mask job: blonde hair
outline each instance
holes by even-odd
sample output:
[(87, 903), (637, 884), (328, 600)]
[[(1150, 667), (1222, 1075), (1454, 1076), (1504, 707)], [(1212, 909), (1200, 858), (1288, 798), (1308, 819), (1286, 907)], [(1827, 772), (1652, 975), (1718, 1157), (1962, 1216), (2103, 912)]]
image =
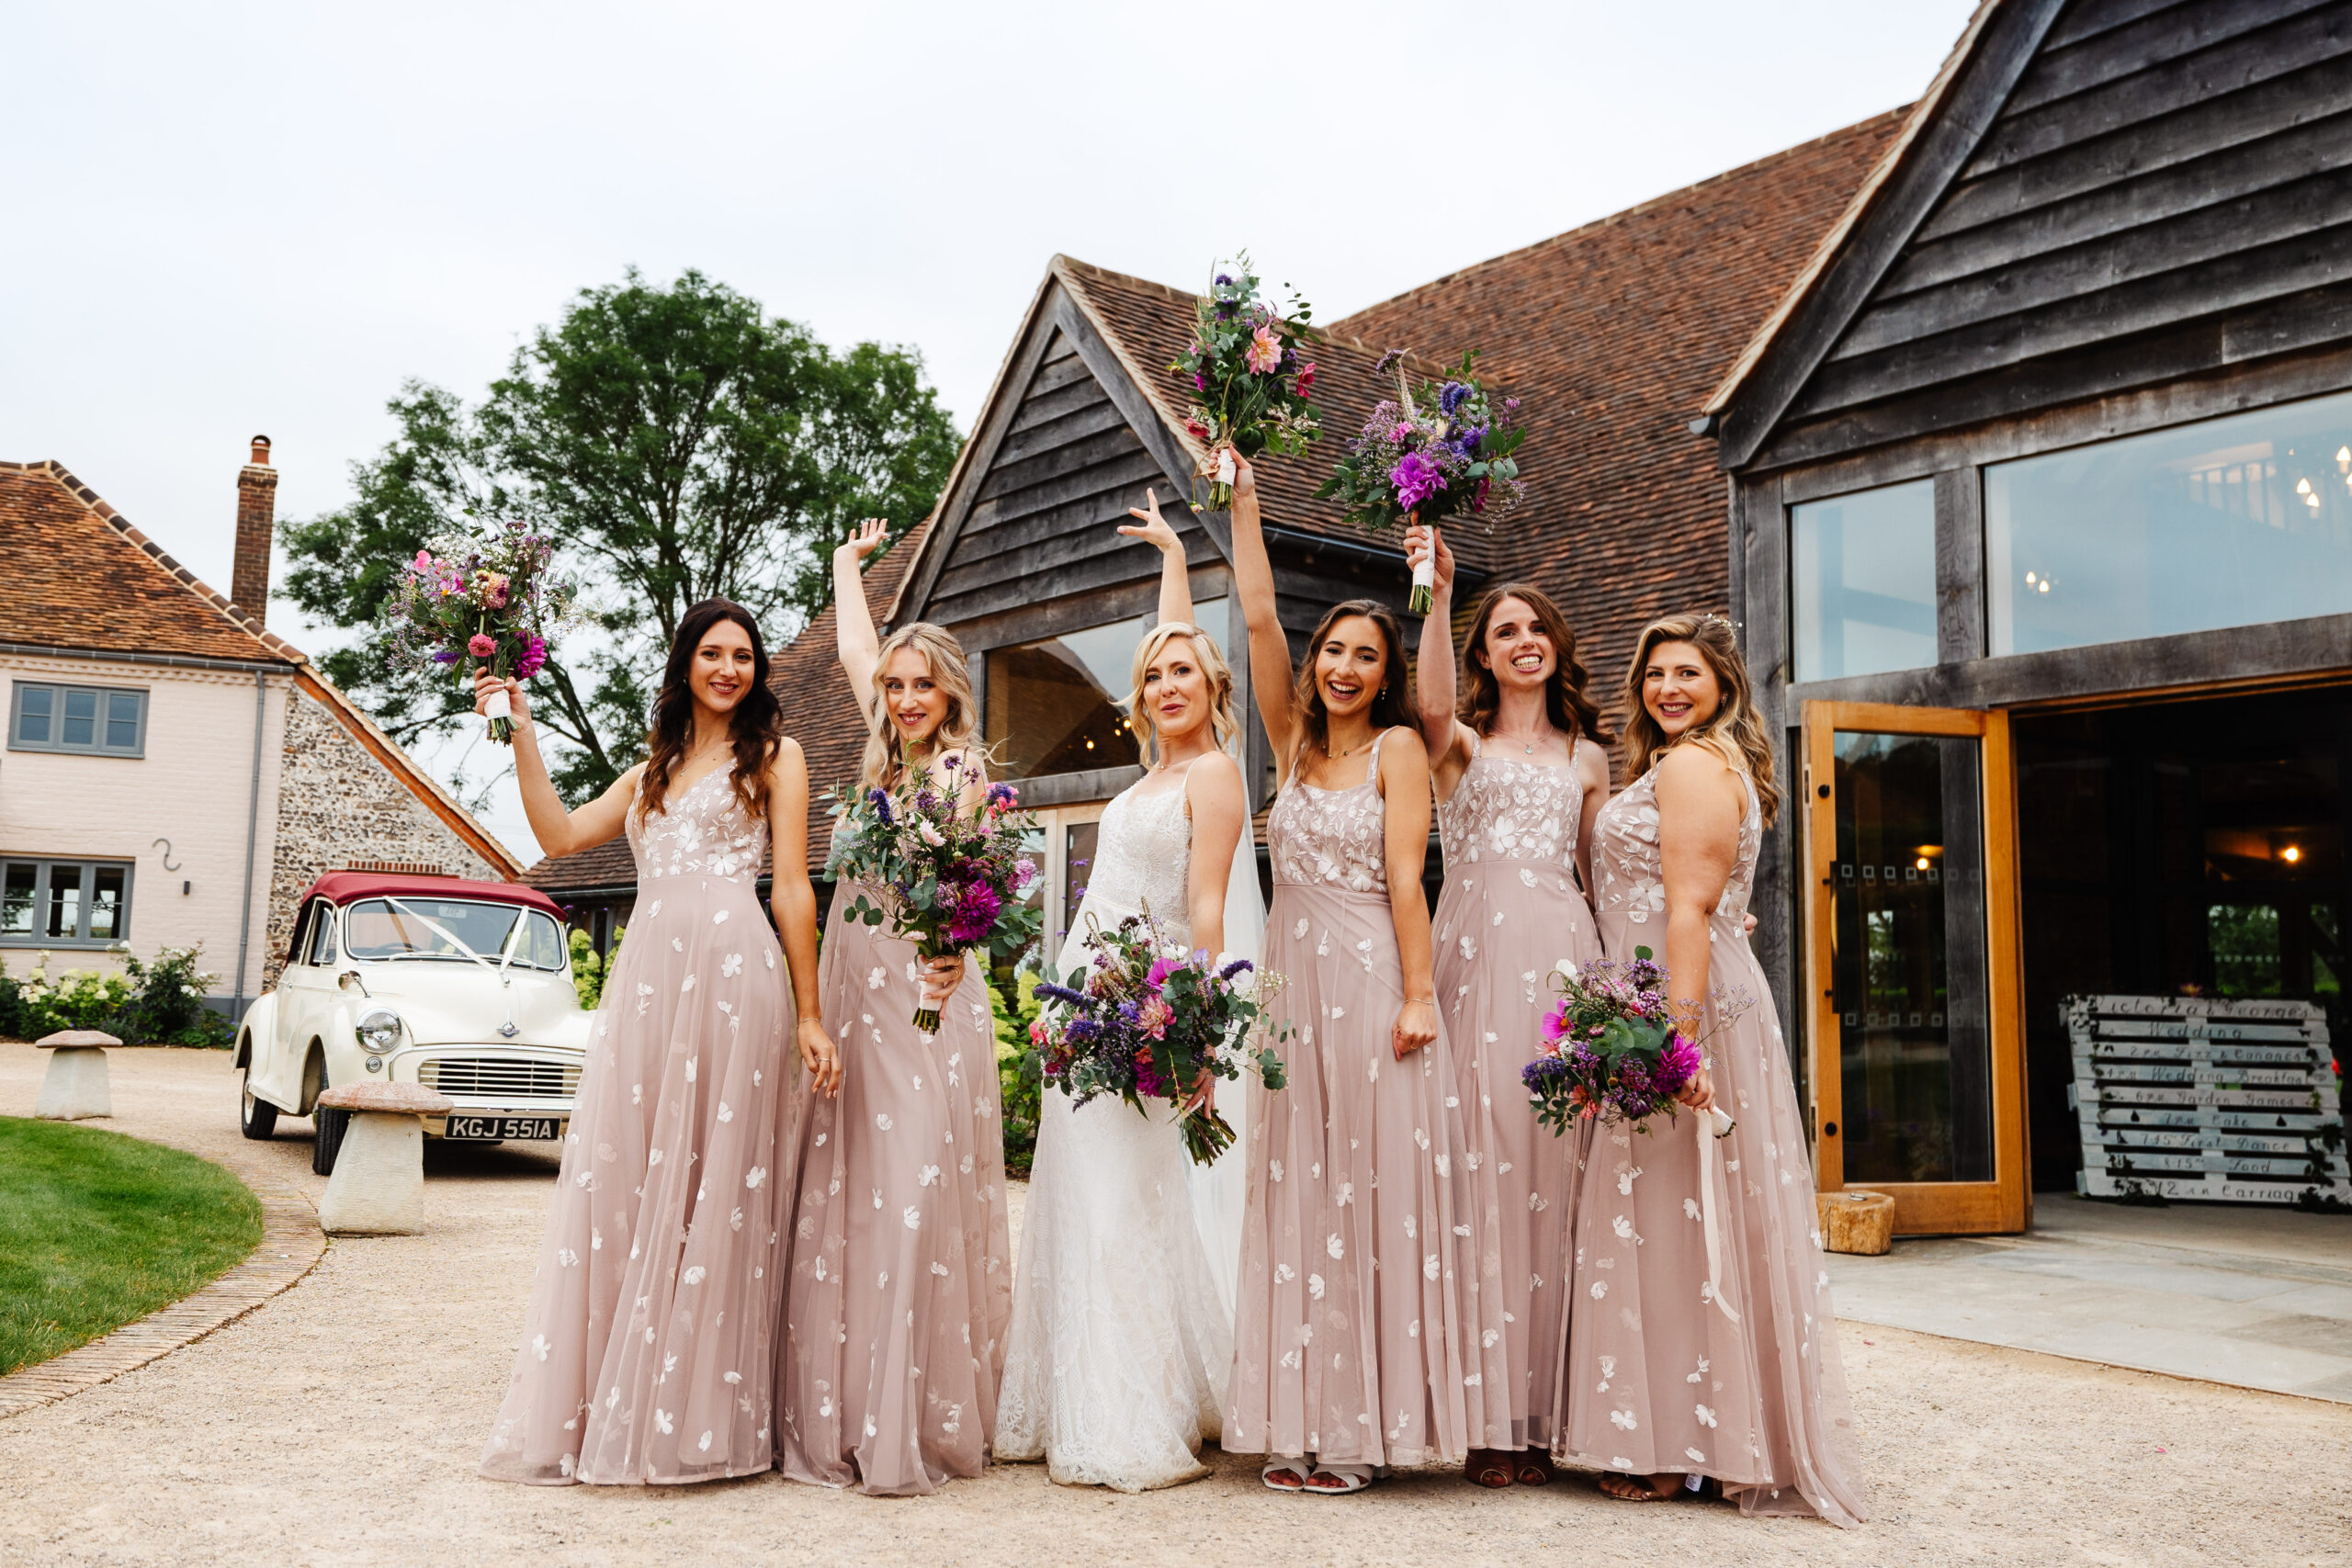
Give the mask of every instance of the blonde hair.
[[(1630, 778), (1641, 778), (1662, 752), (1676, 743), (1697, 743), (1715, 751), (1731, 768), (1747, 775), (1755, 785), (1765, 824), (1773, 822), (1781, 801), (1766, 726), (1755, 705), (1751, 682), (1729, 620), (1713, 613), (1662, 617), (1652, 622), (1640, 633), (1624, 683), (1626, 720), (1623, 736)], [(1685, 733), (1678, 741), (1668, 738), (1644, 703), (1645, 677), (1650, 651), (1666, 641), (1685, 643), (1696, 648), (1719, 683), (1722, 700), (1713, 716)]]
[(1131, 729), (1143, 748), (1147, 767), (1159, 764), (1160, 742), (1156, 720), (1150, 718), (1142, 697), (1147, 672), (1170, 642), (1180, 637), (1189, 639), (1196, 660), (1207, 682), (1212, 701), (1211, 720), (1214, 743), (1220, 750), (1227, 749), (1238, 728), (1234, 709), (1235, 683), (1232, 670), (1214, 639), (1195, 624), (1165, 621), (1149, 631), (1137, 646), (1132, 667), (1132, 691), (1125, 702)]
[(924, 659), (929, 675), (948, 698), (948, 707), (931, 740), (932, 751), (961, 750), (977, 755), (978, 716), (965, 654), (955, 636), (933, 623), (914, 622), (894, 631), (880, 643), (866, 707), (869, 736), (861, 762), (861, 787), (888, 786), (906, 767), (903, 737), (888, 713), (885, 682), (895, 653), (910, 648)]

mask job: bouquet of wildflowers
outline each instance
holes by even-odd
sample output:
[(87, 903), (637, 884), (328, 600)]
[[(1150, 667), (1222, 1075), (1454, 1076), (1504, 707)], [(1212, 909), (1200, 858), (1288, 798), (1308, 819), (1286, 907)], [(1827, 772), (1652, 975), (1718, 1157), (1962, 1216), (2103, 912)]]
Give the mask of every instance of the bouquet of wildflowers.
[[(1399, 399), (1377, 404), (1317, 496), (1340, 501), (1348, 521), (1377, 533), (1413, 522), (1433, 524), (1460, 513), (1493, 518), (1509, 511), (1524, 494), (1513, 455), (1526, 434), (1517, 423), (1518, 399), (1492, 399), (1472, 373), (1476, 354), (1465, 354), (1461, 365), (1441, 383), (1423, 382), (1418, 399), (1407, 381), (1400, 353), (1391, 352), (1377, 362), (1376, 373), (1396, 369)], [(1415, 615), (1427, 615), (1433, 598), (1434, 557), (1415, 569), (1410, 610)]]
[(1277, 305), (1261, 298), (1246, 252), (1227, 270), (1216, 272), (1210, 292), (1197, 300), (1195, 331), (1190, 347), (1170, 368), (1192, 380), (1195, 400), (1185, 423), (1189, 433), (1211, 451), (1209, 510), (1222, 510), (1230, 503), (1236, 453), (1248, 459), (1268, 451), (1295, 455), (1320, 434), (1311, 398), (1317, 366), (1301, 352), (1313, 341), (1310, 306), (1295, 297)]
[[(554, 543), (518, 522), (508, 522), (482, 539), (456, 535), (435, 537), (401, 569), (401, 577), (386, 608), (396, 662), (455, 668), (460, 692), (472, 692), (472, 668), (485, 667), (498, 678), (531, 679), (548, 661), (548, 638), (572, 617), (574, 591), (570, 581), (550, 574)], [(489, 700), (489, 733), (494, 741), (511, 744), (512, 711), (503, 690)]]
[[(1040, 874), (1023, 848), (1036, 824), (1018, 808), (1017, 793), (1010, 784), (992, 784), (976, 817), (960, 805), (957, 759), (949, 757), (935, 783), (927, 768), (913, 769), (900, 795), (873, 787), (833, 808), (850, 830), (836, 835), (826, 870), (830, 876), (859, 879), (880, 891), (879, 905), (860, 891), (844, 912), (844, 918), (875, 926), (889, 919), (893, 935), (912, 940), (922, 958), (955, 956), (980, 949), (1009, 958), (1027, 949), (1040, 932), (1044, 917), (1041, 902), (1024, 897)], [(936, 1033), (941, 1022), (939, 1010), (920, 1002), (912, 1020), (922, 1033)]]
[[(1577, 1120), (1589, 1116), (1622, 1118), (1645, 1133), (1647, 1119), (1662, 1111), (1672, 1121), (1678, 1095), (1703, 1066), (1701, 1043), (1675, 1029), (1664, 987), (1665, 973), (1644, 945), (1629, 964), (1596, 963), (1579, 968), (1563, 960), (1552, 977), (1563, 995), (1544, 1020), (1543, 1048), (1521, 1072), (1539, 1121), (1561, 1134)], [(1718, 1018), (1725, 1023), (1745, 1007), (1736, 1000), (1718, 999)], [(1718, 1134), (1730, 1131), (1728, 1119), (1717, 1120)]]
[(1280, 1090), (1286, 1080), (1282, 1061), (1271, 1048), (1250, 1048), (1249, 1039), (1280, 982), (1257, 976), (1246, 958), (1214, 963), (1205, 951), (1163, 943), (1148, 910), (1106, 931), (1097, 927), (1085, 939), (1093, 958), (1057, 982), (1040, 982), (1035, 993), (1049, 1005), (1029, 1030), (1042, 1058), (1042, 1076), (1081, 1105), (1102, 1094), (1116, 1094), (1144, 1112), (1147, 1100), (1160, 1100), (1180, 1107), (1179, 1127), (1193, 1162), (1206, 1166), (1234, 1144), (1234, 1127), (1200, 1094), (1209, 1077), (1238, 1078), (1245, 1067), (1257, 1072), (1269, 1090)]

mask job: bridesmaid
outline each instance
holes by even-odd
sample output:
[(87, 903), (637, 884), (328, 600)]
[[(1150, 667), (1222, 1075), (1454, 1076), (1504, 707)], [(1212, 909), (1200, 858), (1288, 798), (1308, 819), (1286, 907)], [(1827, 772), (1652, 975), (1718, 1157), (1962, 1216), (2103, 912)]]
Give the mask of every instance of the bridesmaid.
[[(789, 1149), (790, 1258), (777, 1375), (778, 1468), (790, 1478), (880, 1495), (930, 1495), (947, 1478), (978, 1476), (989, 1457), (1012, 1283), (990, 1005), (978, 969), (959, 956), (918, 963), (911, 942), (836, 918), (824, 942), (818, 986), (825, 1034), (841, 1044), (840, 1063), (813, 1079)], [(840, 660), (870, 726), (859, 786), (901, 789), (917, 765), (978, 810), (988, 788), (975, 734), (978, 717), (962, 650), (944, 629), (916, 622), (879, 640), (864, 596), (861, 562), (884, 543), (883, 524), (869, 520), (834, 555)], [(921, 998), (943, 1013), (937, 1035), (918, 1034), (910, 1021)], [(836, 889), (834, 908), (844, 909), (862, 889), (847, 883)]]
[(1264, 968), (1286, 982), (1271, 1011), (1295, 1032), (1281, 1043), (1288, 1086), (1264, 1097), (1250, 1134), (1248, 1207), (1224, 1449), (1272, 1456), (1261, 1476), (1276, 1491), (1361, 1492), (1381, 1467), (1462, 1461), (1470, 1402), (1499, 1351), (1481, 1360), (1481, 1340), (1499, 1341), (1499, 1292), (1486, 1292), (1496, 1323), (1482, 1321), (1472, 1180), (1464, 1162), (1456, 1084), (1435, 1006), (1428, 910), (1420, 883), (1431, 810), (1426, 750), (1411, 725), (1402, 636), (1393, 612), (1372, 600), (1347, 601), (1326, 613), (1294, 673), (1261, 527), (1252, 468), (1239, 464), (1231, 510), (1235, 573), (1250, 631), (1253, 691), (1284, 778), (1266, 828), (1275, 882)]
[(1595, 1126), (1576, 1183), (1571, 1232), (1577, 1245), (1555, 1454), (1605, 1471), (1601, 1489), (1621, 1500), (1657, 1501), (1711, 1486), (1751, 1514), (1813, 1514), (1844, 1526), (1865, 1517), (1847, 1395), (1818, 1238), (1804, 1126), (1773, 1003), (1742, 927), (1763, 831), (1779, 804), (1767, 734), (1729, 622), (1712, 615), (1661, 618), (1642, 632), (1625, 684), (1629, 787), (1603, 808), (1595, 826), (1593, 858), (1600, 933), (1612, 958), (1630, 959), (1636, 945), (1658, 949), (1682, 1032), (1702, 1043), (1708, 1063), (1679, 1098), (1692, 1113), (1719, 1103), (1737, 1124), (1718, 1143), (1702, 1115), (1686, 1113), (1638, 1138), (1623, 1122)]
[[(525, 1341), (479, 1470), (489, 1478), (534, 1483), (679, 1483), (754, 1473), (772, 1465), (771, 1383), (778, 1223), (772, 1170), (783, 1115), (788, 1036), (815, 1072), (834, 1054), (817, 1021), (815, 898), (804, 869), (808, 779), (800, 748), (783, 734), (756, 622), (743, 607), (714, 598), (684, 615), (655, 704), (648, 757), (593, 802), (567, 814), (550, 783), (520, 683), (476, 673), (478, 707), (503, 686), (510, 697), (517, 780), (533, 834), (548, 855), (567, 855), (628, 832), (644, 895), (603, 994), (524, 1324)], [(777, 851), (771, 906), (782, 943), (761, 918), (754, 888), (770, 839)]]
[(1539, 589), (1510, 582), (1487, 592), (1473, 615), (1463, 659), (1467, 683), (1456, 716), (1454, 656), (1450, 641), (1453, 559), (1436, 530), (1417, 526), (1407, 533), (1408, 557), (1416, 563), (1435, 552), (1435, 599), (1422, 629), (1417, 678), (1421, 731), (1430, 751), (1447, 875), (1435, 917), (1435, 976), (1441, 1010), (1472, 1097), (1464, 1112), (1470, 1165), (1491, 1167), (1498, 1190), (1501, 1301), (1510, 1386), (1489, 1391), (1483, 1438), (1475, 1402), (1467, 1473), (1482, 1486), (1540, 1485), (1551, 1481), (1552, 1417), (1566, 1303), (1566, 1215), (1576, 1141), (1537, 1122), (1520, 1075), (1542, 1042), (1544, 1019), (1556, 997), (1546, 981), (1562, 958), (1581, 965), (1603, 955), (1588, 898), (1591, 822), (1609, 795), (1608, 742), (1566, 618)]

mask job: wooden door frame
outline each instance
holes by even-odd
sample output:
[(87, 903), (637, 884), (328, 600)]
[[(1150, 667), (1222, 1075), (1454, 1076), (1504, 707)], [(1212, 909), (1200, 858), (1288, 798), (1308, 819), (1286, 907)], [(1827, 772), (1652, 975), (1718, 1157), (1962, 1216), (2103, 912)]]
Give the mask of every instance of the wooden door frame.
[(1807, 701), (1802, 711), (1803, 782), (1804, 801), (1804, 932), (1807, 1002), (1797, 1013), (1805, 1021), (1817, 1190), (1843, 1191), (1841, 1032), (1834, 992), (1836, 822), (1834, 738), (1838, 731), (1975, 738), (1980, 743), (1980, 795), (1984, 837), (1987, 1027), (1992, 1093), (1994, 1179), (1984, 1182), (1869, 1184), (1896, 1199), (1895, 1231), (1905, 1235), (2016, 1234), (2030, 1224), (2030, 1186), (2026, 1134), (2020, 924), (2014, 766), (2006, 711), (1932, 708), (1887, 704)]

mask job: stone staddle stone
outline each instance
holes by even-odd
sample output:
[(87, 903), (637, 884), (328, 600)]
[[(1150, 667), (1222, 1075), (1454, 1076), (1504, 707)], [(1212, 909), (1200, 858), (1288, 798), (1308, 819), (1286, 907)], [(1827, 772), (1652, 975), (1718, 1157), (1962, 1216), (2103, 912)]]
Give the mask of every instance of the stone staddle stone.
[(446, 1115), (454, 1106), (447, 1098), (413, 1084), (363, 1082), (330, 1089), (318, 1098), (319, 1106), (353, 1112), (318, 1213), (322, 1229), (331, 1234), (417, 1235), (424, 1229), (423, 1115)]
[(71, 1030), (55, 1032), (35, 1042), (38, 1047), (53, 1052), (37, 1101), (37, 1118), (67, 1121), (111, 1117), (110, 1083), (105, 1047), (122, 1044), (118, 1037), (95, 1030)]

